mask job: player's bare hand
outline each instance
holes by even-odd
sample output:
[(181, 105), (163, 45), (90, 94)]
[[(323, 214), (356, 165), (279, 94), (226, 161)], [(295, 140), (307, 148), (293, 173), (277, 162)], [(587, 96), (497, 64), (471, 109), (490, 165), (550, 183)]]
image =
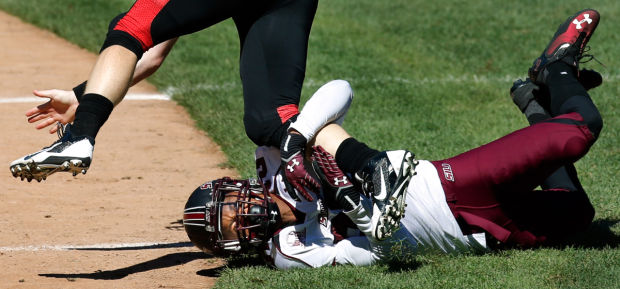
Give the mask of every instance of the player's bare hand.
[(49, 90), (34, 90), (33, 95), (49, 100), (45, 103), (32, 108), (25, 113), (29, 123), (34, 123), (39, 122), (35, 126), (36, 129), (42, 129), (51, 125), (54, 125), (50, 128), (49, 133), (55, 133), (59, 128), (55, 125), (58, 122), (65, 124), (72, 122), (75, 117), (75, 112), (79, 103), (73, 91), (69, 91), (54, 89)]

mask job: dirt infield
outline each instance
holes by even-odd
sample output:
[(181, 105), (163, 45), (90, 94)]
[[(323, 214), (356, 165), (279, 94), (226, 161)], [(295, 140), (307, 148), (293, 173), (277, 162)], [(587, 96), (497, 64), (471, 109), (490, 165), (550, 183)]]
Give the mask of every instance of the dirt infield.
[[(217, 166), (226, 160), (217, 146), (203, 133), (195, 128), (187, 113), (172, 101), (158, 100), (126, 100), (118, 106), (98, 135), (93, 165), (87, 174), (74, 177), (65, 173), (55, 174), (42, 183), (21, 181), (11, 176), (7, 166), (12, 160), (48, 145), (57, 138), (45, 130), (37, 131), (26, 120), (24, 112), (38, 103), (30, 99), (32, 89), (69, 88), (84, 80), (95, 60), (95, 55), (73, 45), (48, 32), (42, 31), (0, 11), (0, 125), (3, 129), (0, 145), (0, 163), (6, 166), (0, 175), (0, 288), (208, 288), (214, 284), (222, 260), (209, 258), (189, 244), (180, 222), (184, 203), (192, 190), (206, 180), (237, 173)], [(143, 84), (131, 89), (130, 93), (158, 93), (152, 85)]]

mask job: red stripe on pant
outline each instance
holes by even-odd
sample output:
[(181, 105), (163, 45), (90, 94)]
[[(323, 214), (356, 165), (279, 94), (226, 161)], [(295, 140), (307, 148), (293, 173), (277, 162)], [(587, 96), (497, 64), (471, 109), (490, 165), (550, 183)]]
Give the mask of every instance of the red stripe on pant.
[(288, 104), (290, 105), (284, 105), (277, 108), (277, 112), (280, 118), (282, 124), (283, 123), (284, 123), (292, 117), (300, 113), (297, 105), (293, 104)]
[(170, 0), (137, 0), (134, 4), (122, 19), (120, 19), (114, 29), (126, 32), (135, 38), (140, 42), (144, 52), (154, 45), (151, 34), (151, 25), (155, 17), (160, 13), (163, 8)]
[[(459, 220), (464, 234), (485, 231), (492, 235), (501, 242), (518, 244), (527, 247), (535, 245), (545, 240), (544, 236), (535, 236), (529, 232), (519, 230), (519, 225), (505, 215), (497, 198), (498, 194), (518, 194), (524, 192), (530, 192), (543, 182), (551, 173), (563, 166), (574, 162), (586, 154), (595, 139), (585, 125), (581, 125), (551, 122), (544, 122), (524, 128), (485, 145), (448, 159), (432, 162), (436, 168), (440, 177), (447, 201), (455, 217)], [(577, 112), (559, 116), (553, 119), (567, 119), (579, 122), (584, 121)]]

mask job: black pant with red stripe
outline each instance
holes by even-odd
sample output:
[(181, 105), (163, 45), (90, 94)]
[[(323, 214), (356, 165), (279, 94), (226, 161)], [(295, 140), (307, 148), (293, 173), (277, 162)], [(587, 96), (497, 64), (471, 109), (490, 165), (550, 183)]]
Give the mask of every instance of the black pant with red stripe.
[(596, 140), (602, 128), (602, 120), (598, 110), (583, 87), (573, 75), (560, 72), (573, 71), (560, 62), (552, 69), (548, 87), (550, 91), (552, 105), (548, 108), (551, 118), (514, 132), (495, 141), (451, 158), (433, 162), (439, 174), (448, 204), (465, 234), (479, 232), (487, 232), (502, 243), (530, 247), (550, 241), (558, 241), (588, 228), (594, 216), (594, 209), (580, 183), (573, 163), (585, 155)]
[(244, 103), (244, 121), (246, 132), (250, 139), (258, 145), (272, 145), (278, 147), (282, 136), (286, 131), (285, 122), (297, 115), (303, 81), (305, 76), (306, 59), (309, 34), (319, 0), (275, 0), (261, 1), (239, 0), (137, 0), (129, 11), (113, 20), (102, 50), (111, 45), (120, 45), (132, 51), (139, 57), (151, 47), (166, 40), (201, 30), (229, 18), (233, 18), (238, 31), (241, 45), (240, 62), (240, 74), (243, 85)]

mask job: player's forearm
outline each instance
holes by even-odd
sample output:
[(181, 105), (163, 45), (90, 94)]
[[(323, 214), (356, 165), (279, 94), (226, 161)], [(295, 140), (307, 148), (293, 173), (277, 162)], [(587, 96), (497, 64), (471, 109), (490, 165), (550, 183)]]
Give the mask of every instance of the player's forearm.
[(369, 242), (367, 238), (363, 236), (351, 237), (343, 240), (334, 245), (329, 246), (327, 245), (320, 246), (316, 245), (309, 245), (305, 247), (304, 251), (296, 254), (283, 254), (278, 250), (272, 255), (273, 265), (280, 269), (307, 268), (313, 268), (325, 266), (342, 265), (347, 265), (364, 266), (371, 265), (379, 261), (380, 257), (373, 249), (373, 245)]
[(145, 52), (142, 57), (138, 62), (136, 66), (131, 84), (132, 86), (147, 78), (157, 71), (161, 66), (174, 45), (179, 38), (173, 38), (157, 45)]

